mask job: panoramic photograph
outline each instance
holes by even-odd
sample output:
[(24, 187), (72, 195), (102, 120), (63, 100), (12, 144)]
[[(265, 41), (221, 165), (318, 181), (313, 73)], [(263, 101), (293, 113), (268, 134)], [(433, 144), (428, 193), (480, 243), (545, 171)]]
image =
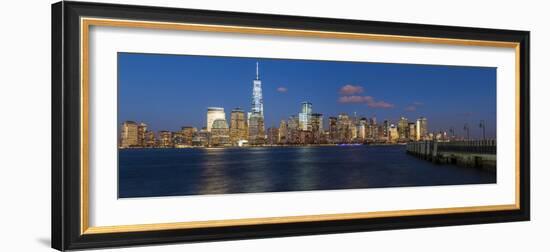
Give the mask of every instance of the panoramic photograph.
[(118, 63), (118, 197), (123, 198), (330, 190), (483, 184), (496, 184), (496, 67), (432, 65), (337, 61), (132, 53), (118, 52)]

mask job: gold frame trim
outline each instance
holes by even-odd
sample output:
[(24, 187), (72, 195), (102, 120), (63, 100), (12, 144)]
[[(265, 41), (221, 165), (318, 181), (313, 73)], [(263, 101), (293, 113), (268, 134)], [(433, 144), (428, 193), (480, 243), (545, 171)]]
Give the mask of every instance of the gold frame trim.
[[(520, 82), (520, 44), (516, 42), (511, 42), (476, 40), (390, 35), (302, 30), (253, 27), (243, 26), (209, 25), (202, 24), (161, 22), (92, 18), (80, 18), (81, 58), (81, 180), (81, 203), (81, 235), (127, 232), (151, 231), (181, 229), (267, 224), (275, 224), (286, 223), (377, 218), (404, 216), (429, 215), (461, 213), (484, 212), (520, 209), (520, 125), (519, 119), (520, 113), (520, 98), (519, 94)], [(516, 60), (515, 64), (516, 88), (515, 104), (516, 108), (516, 131), (515, 204), (463, 207), (404, 210), (352, 213), (311, 215), (274, 217), (199, 221), (147, 224), (140, 224), (113, 226), (89, 227), (89, 30), (90, 26), (99, 26), (122, 27), (209, 32), (236, 33), (262, 35), (289, 36), (342, 39), (366, 40), (373, 41), (423, 43), (469, 46), (477, 46), (514, 48)]]

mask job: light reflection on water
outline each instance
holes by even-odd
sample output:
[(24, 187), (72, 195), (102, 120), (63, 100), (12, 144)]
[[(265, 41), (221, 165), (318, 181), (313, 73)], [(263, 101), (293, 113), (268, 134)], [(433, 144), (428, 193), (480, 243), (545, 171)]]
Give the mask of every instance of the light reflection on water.
[(119, 151), (119, 197), (136, 197), (215, 194), (320, 190), (439, 185), (490, 183), (496, 183), (496, 173), (448, 165), (438, 165), (407, 155), (403, 146), (352, 146), (342, 147), (326, 146), (324, 147), (273, 147), (202, 149), (135, 149)]

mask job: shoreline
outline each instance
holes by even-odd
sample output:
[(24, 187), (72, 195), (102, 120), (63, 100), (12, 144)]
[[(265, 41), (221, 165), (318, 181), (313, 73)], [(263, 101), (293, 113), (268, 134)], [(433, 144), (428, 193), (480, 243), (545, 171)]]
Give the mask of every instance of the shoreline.
[(216, 147), (196, 146), (174, 147), (144, 147), (116, 148), (119, 150), (146, 149), (238, 149), (261, 148), (276, 148), (309, 147), (347, 147), (370, 146), (406, 146), (406, 143), (381, 143), (361, 144), (359, 143), (355, 144), (351, 143), (349, 144), (325, 144), (303, 145), (270, 145), (248, 146), (220, 146)]

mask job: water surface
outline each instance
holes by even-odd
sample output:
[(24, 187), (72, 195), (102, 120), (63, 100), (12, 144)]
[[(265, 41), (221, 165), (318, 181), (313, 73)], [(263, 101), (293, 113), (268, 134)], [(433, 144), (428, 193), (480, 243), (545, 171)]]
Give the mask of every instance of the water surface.
[(438, 165), (406, 154), (404, 146), (359, 146), (287, 147), (232, 148), (210, 149), (203, 148), (187, 149), (129, 149), (119, 150), (119, 198), (162, 196), (268, 192), (370, 188), (471, 184), (496, 183), (496, 173), (472, 168), (459, 167), (454, 165)]

